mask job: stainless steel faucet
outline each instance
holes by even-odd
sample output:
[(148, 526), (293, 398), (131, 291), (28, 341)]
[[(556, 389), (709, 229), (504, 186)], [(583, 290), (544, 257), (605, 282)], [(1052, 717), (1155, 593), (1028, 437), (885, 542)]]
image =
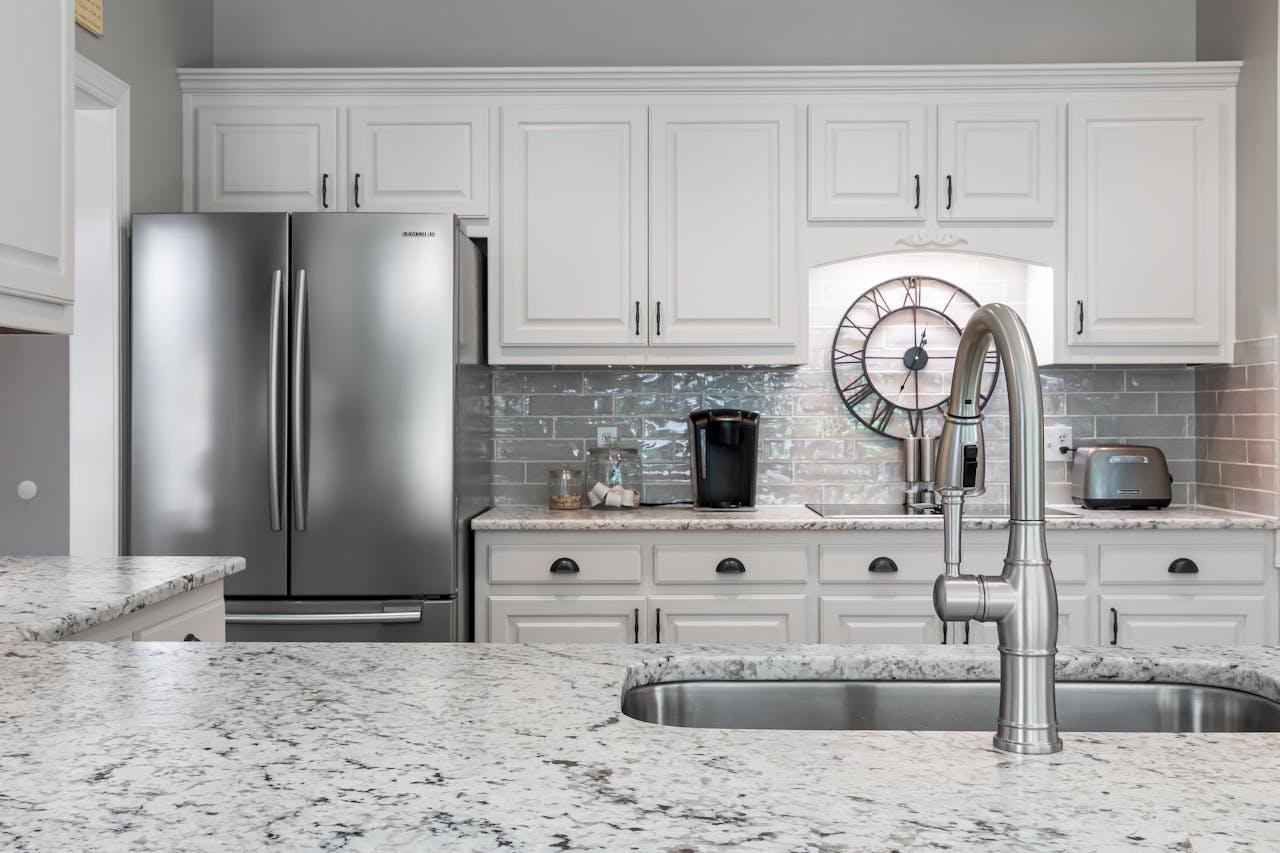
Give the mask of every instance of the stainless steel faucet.
[[(972, 620), (997, 623), (1001, 670), (1000, 704), (994, 744), (1001, 751), (1026, 754), (1046, 754), (1061, 751), (1055, 704), (1055, 662), (1058, 621), (1058, 598), (1045, 543), (1041, 384), (1032, 344), (1022, 320), (1006, 305), (993, 303), (976, 310), (964, 329), (957, 349), (950, 401), (940, 440), (935, 486), (943, 504), (945, 573), (934, 582), (934, 609), (945, 622)], [(983, 494), (985, 458), (978, 396), (985, 357), (992, 342), (1001, 359), (1009, 399), (1010, 421), (1010, 520), (1008, 549), (1001, 576), (961, 574), (961, 523), (965, 496)]]

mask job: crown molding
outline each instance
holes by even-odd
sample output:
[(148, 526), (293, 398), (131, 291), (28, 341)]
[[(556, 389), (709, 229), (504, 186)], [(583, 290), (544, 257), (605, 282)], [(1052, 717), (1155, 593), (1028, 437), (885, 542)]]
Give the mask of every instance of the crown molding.
[(699, 93), (858, 93), (918, 91), (931, 92), (998, 90), (1077, 90), (1129, 88), (1215, 88), (1236, 86), (1242, 61), (1213, 62), (967, 65), (839, 66), (601, 67), (437, 68), (179, 68), (178, 73), (182, 93), (250, 92), (277, 93), (305, 92), (422, 93), (449, 92), (554, 94), (575, 92), (614, 93), (655, 91)]

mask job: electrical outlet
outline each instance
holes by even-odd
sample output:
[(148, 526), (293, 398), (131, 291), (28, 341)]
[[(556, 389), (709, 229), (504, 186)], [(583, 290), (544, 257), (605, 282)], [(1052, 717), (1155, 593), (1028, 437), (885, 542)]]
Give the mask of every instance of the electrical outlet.
[(597, 435), (596, 442), (598, 446), (603, 446), (607, 444), (612, 444), (617, 442), (617, 426), (601, 426), (597, 428)]
[(1071, 427), (1048, 426), (1044, 427), (1044, 449), (1046, 461), (1061, 460), (1067, 460), (1067, 452), (1072, 448), (1072, 431)]

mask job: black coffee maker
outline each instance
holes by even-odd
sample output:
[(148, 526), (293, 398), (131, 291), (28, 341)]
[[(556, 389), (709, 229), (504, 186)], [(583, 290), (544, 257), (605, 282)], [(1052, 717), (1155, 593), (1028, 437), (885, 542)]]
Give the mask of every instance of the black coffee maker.
[(739, 510), (753, 508), (755, 501), (759, 413), (734, 409), (712, 409), (693, 412), (689, 415), (694, 508), (720, 510)]

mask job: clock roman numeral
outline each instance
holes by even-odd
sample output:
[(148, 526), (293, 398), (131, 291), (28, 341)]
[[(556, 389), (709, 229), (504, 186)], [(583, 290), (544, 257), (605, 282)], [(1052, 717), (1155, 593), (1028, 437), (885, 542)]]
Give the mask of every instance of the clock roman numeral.
[(904, 288), (904, 293), (903, 308), (917, 306), (920, 304), (919, 284), (919, 279), (915, 277), (906, 277), (901, 280)]
[(866, 355), (865, 347), (854, 351), (848, 351), (837, 348), (833, 350), (833, 364), (837, 365), (846, 364), (856, 364), (860, 365), (865, 363)]
[(880, 289), (876, 288), (869, 291), (871, 295), (873, 304), (876, 310), (878, 317), (883, 317), (894, 310), (889, 304), (886, 298)]
[(850, 408), (858, 404), (873, 394), (874, 390), (866, 374), (860, 374), (849, 383), (841, 388), (841, 392), (845, 399), (846, 405)]
[(924, 412), (916, 409), (905, 410), (909, 428), (909, 434), (915, 436), (922, 436), (924, 433)]
[(884, 432), (898, 407), (879, 397), (875, 402), (872, 412), (868, 420), (868, 425), (873, 429), (879, 432)]

